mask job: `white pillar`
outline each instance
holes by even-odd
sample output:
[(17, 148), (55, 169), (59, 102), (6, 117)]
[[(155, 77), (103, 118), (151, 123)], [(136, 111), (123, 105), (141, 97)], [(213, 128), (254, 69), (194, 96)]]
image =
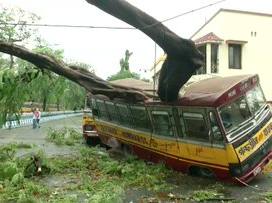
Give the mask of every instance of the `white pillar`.
[(211, 43), (207, 43), (206, 46), (206, 72), (207, 74), (211, 74)]

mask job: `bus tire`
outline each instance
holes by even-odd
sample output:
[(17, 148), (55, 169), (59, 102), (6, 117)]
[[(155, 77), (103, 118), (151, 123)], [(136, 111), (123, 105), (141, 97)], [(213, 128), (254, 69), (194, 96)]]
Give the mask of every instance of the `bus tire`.
[(196, 166), (191, 166), (189, 169), (189, 173), (190, 175), (202, 177), (207, 178), (215, 178), (214, 172), (211, 170), (210, 169)]
[(126, 144), (122, 144), (121, 147), (122, 150), (125, 156), (130, 155), (134, 154), (133, 153), (133, 151), (131, 146)]

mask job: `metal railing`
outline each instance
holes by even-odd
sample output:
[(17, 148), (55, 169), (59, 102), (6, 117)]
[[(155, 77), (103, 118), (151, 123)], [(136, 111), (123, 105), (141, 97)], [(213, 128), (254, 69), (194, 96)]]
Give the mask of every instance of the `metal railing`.
[[(41, 115), (40, 123), (49, 122), (47, 121), (57, 120), (61, 119), (76, 116), (81, 115), (84, 113), (81, 111), (60, 111), (58, 112), (42, 112), (42, 117)], [(9, 129), (27, 126), (31, 126), (33, 123), (33, 117), (32, 113), (27, 113), (23, 115), (22, 115), (18, 121), (16, 118), (12, 118), (8, 121), (2, 126), (2, 129)], [(0, 128), (1, 130), (1, 126)]]

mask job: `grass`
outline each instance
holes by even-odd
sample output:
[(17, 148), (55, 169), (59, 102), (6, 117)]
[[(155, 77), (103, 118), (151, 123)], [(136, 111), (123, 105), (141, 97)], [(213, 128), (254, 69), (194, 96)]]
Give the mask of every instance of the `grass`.
[[(127, 188), (145, 188), (150, 191), (170, 190), (171, 186), (165, 181), (172, 172), (161, 165), (154, 165), (148, 166), (142, 161), (130, 156), (121, 160), (113, 160), (104, 149), (98, 148), (91, 148), (82, 146), (77, 148), (78, 152), (77, 155), (50, 157), (46, 157), (42, 151), (37, 154), (43, 161), (43, 164), (50, 168), (50, 173), (42, 176), (25, 176), (26, 167), (31, 160), (30, 157), (26, 157), (18, 159), (14, 155), (18, 149), (14, 144), (0, 148), (0, 155), (3, 151), (7, 154), (0, 164), (0, 202), (79, 202), (122, 202), (125, 192)], [(46, 181), (48, 178), (55, 181), (59, 180), (59, 185), (52, 185)]]
[(264, 194), (265, 200), (267, 203), (272, 203), (272, 192), (269, 192)]
[[(26, 145), (22, 143), (15, 143), (4, 146), (0, 146), (0, 202), (32, 202), (67, 203), (71, 202), (118, 203), (124, 199), (127, 191), (140, 190), (146, 191), (150, 195), (145, 199), (141, 197), (141, 202), (160, 202), (160, 198), (164, 198), (167, 201), (181, 201), (186, 200), (194, 202), (216, 201), (214, 200), (229, 202), (234, 201), (230, 198), (225, 198), (226, 190), (222, 184), (216, 183), (209, 186), (204, 189), (197, 188), (197, 190), (184, 193), (177, 188), (179, 184), (174, 184), (168, 181), (179, 176), (179, 181), (183, 181), (179, 173), (169, 170), (162, 164), (149, 165), (133, 156), (125, 156), (118, 160), (110, 157), (108, 153), (104, 148), (94, 147), (87, 147), (83, 145), (78, 145), (82, 138), (81, 134), (69, 128), (65, 128), (57, 130), (50, 129), (47, 139), (59, 145), (68, 145), (72, 146), (77, 145), (72, 149), (77, 151), (69, 156), (61, 155), (53, 157), (48, 157), (40, 150), (36, 155), (42, 159), (42, 168), (46, 167), (49, 169), (47, 173), (36, 177), (32, 170), (26, 171), (27, 166), (31, 161), (31, 154), (17, 159), (15, 155), (19, 149), (33, 147), (33, 145)], [(272, 202), (272, 197), (271, 193), (267, 193), (262, 197), (268, 202)]]
[[(177, 173), (166, 168), (163, 164), (149, 165), (133, 156), (127, 156), (117, 160), (110, 157), (108, 153), (104, 148), (94, 147), (88, 147), (81, 145), (76, 146), (77, 153), (66, 156), (47, 157), (42, 150), (34, 154), (42, 159), (42, 172), (47, 167), (47, 173), (36, 176), (35, 169), (28, 167), (32, 160), (33, 153), (23, 157), (17, 158), (15, 155), (19, 149), (33, 147), (32, 145), (26, 145), (22, 143), (16, 143), (0, 147), (0, 202), (36, 202), (67, 203), (72, 202), (117, 203), (122, 202), (127, 190), (144, 190), (154, 194), (161, 192), (170, 193), (174, 188), (173, 184), (168, 182), (170, 177), (175, 177)], [(48, 135), (48, 139), (57, 144), (62, 145), (69, 143), (69, 145), (76, 145), (81, 139), (81, 135), (75, 131), (67, 128), (57, 130), (51, 130)], [(218, 191), (223, 188), (216, 186), (205, 191), (198, 191), (190, 195), (188, 198), (194, 201), (204, 201), (214, 197), (220, 195)], [(169, 196), (170, 199), (174, 197)]]
[(224, 195), (220, 193), (219, 193), (215, 190), (201, 190), (197, 191), (194, 191), (191, 197), (194, 201), (200, 202), (202, 201), (213, 200), (218, 198), (219, 199), (224, 197)]
[(56, 144), (57, 145), (65, 145), (72, 146), (76, 144), (76, 143), (80, 143), (80, 142), (82, 139), (82, 134), (74, 129), (72, 128), (71, 128), (63, 127), (65, 128), (57, 129), (50, 128), (47, 134), (47, 140)]

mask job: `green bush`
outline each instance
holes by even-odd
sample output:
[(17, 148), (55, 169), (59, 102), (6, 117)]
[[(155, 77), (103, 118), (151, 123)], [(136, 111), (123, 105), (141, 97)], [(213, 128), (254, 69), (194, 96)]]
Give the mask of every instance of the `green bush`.
[(18, 173), (18, 168), (16, 163), (8, 161), (9, 162), (0, 163), (0, 180), (2, 180), (2, 181), (6, 179), (11, 180), (16, 173)]
[(24, 177), (23, 173), (20, 172), (16, 174), (12, 177), (11, 182), (11, 184), (15, 186), (19, 186), (23, 184), (24, 182)]
[(54, 143), (58, 145), (67, 145), (72, 146), (79, 142), (82, 138), (82, 134), (72, 128), (68, 128), (64, 127), (65, 128), (57, 129), (49, 129), (48, 133), (47, 134), (47, 140)]

